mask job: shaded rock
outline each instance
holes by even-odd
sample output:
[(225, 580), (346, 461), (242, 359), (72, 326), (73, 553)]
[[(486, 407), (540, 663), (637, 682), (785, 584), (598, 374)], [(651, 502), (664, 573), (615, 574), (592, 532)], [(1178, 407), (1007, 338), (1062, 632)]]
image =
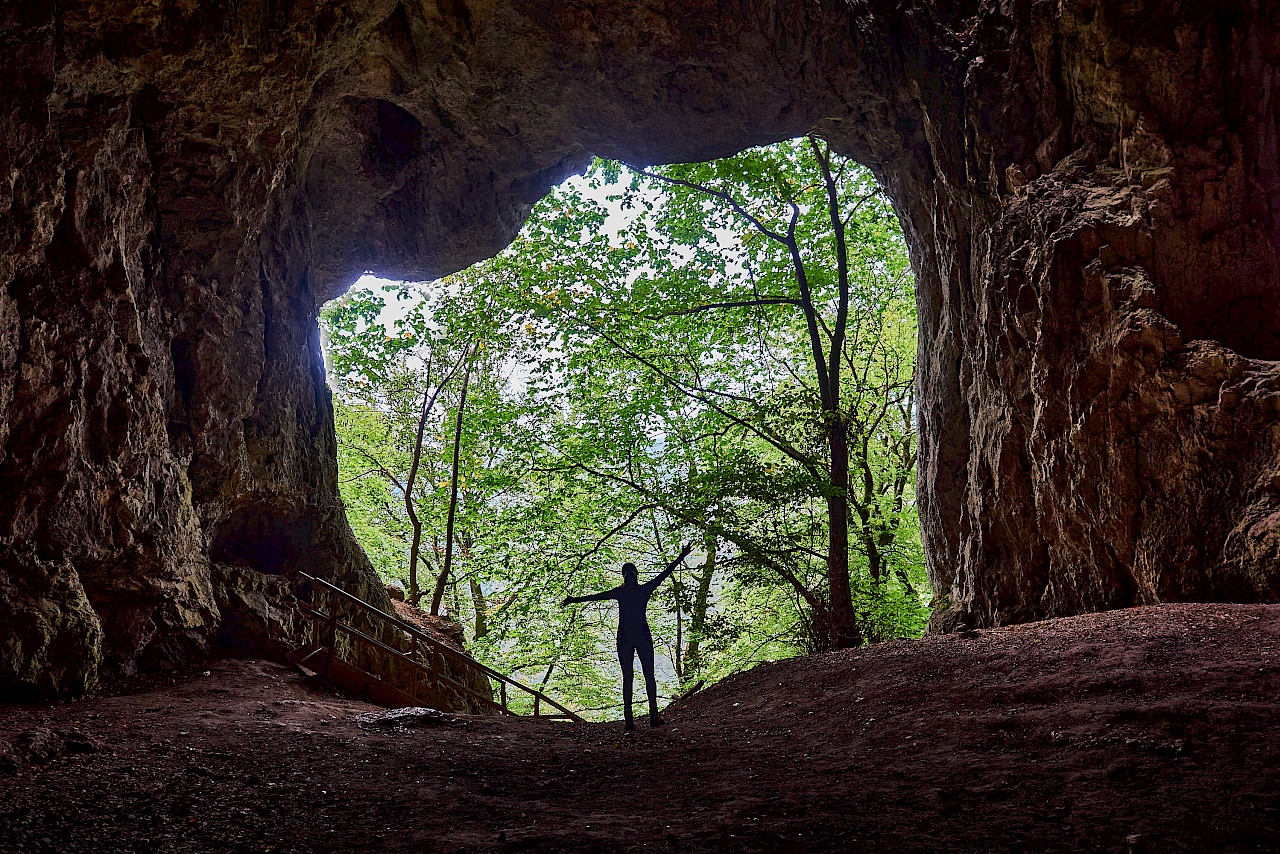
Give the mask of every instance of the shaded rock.
[(433, 639), (461, 652), (465, 652), (465, 636), (461, 624), (456, 620), (448, 616), (440, 615), (433, 616), (428, 612), (407, 602), (393, 602), (394, 615), (399, 619), (412, 625)]
[[(395, 616), (418, 629), (430, 638), (461, 653), (467, 654), (462, 626), (455, 620), (446, 616), (434, 616), (407, 602), (393, 601)], [(443, 663), (444, 675), (460, 683), (479, 696), (493, 700), (493, 687), (488, 677), (481, 671), (445, 656), (436, 663)], [(495, 710), (472, 694), (459, 690), (443, 683), (440, 687), (441, 694), (447, 701), (449, 710), (478, 714), (494, 714)]]
[(361, 714), (356, 717), (357, 724), (362, 728), (369, 729), (378, 728), (405, 731), (415, 728), (442, 726), (466, 726), (466, 722), (451, 714), (427, 707), (408, 707), (378, 712)]
[(22, 759), (19, 755), (7, 741), (0, 740), (0, 774), (7, 774), (12, 775), (18, 773), (24, 763)]
[(0, 740), (0, 773), (15, 774), (28, 765), (43, 765), (65, 754), (88, 754), (97, 752), (99, 748), (97, 742), (82, 731), (74, 729), (53, 729), (41, 727), (18, 733), (11, 741)]
[(226, 649), (244, 652), (263, 652), (279, 658), (305, 642), (307, 628), (288, 579), (263, 573), (251, 569), (212, 563), (211, 569), (216, 600), (222, 616), (219, 641)]
[(37, 692), (50, 695), (79, 693), (96, 685), (102, 657), (102, 627), (81, 586), (79, 577), (71, 566), (41, 560), (33, 554), (0, 549), (0, 652), (0, 691), (19, 693)]

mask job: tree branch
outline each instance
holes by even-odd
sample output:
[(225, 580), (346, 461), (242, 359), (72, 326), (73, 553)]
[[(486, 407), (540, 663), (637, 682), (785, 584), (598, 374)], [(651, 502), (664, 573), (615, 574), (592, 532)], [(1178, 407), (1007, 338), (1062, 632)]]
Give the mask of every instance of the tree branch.
[(785, 244), (785, 240), (780, 234), (764, 225), (761, 221), (745, 209), (730, 193), (714, 189), (697, 183), (671, 177), (634, 166), (628, 166), (636, 173), (651, 179), (691, 189), (722, 200), (729, 204), (738, 215), (745, 219), (762, 234), (777, 242)]
[(747, 539), (718, 525), (710, 524), (664, 501), (645, 486), (623, 476), (595, 469), (577, 460), (573, 460), (573, 466), (594, 476), (623, 485), (662, 507), (665, 512), (702, 531), (712, 533), (734, 544), (743, 553), (752, 557), (787, 581), (806, 601), (814, 610), (826, 608), (818, 595), (808, 588), (792, 571)]
[(758, 307), (772, 305), (786, 305), (799, 306), (801, 302), (797, 299), (785, 297), (767, 297), (757, 299), (738, 301), (711, 303), (690, 308), (653, 314), (641, 315), (649, 319), (661, 319), (671, 317), (690, 315), (712, 310), (728, 308)]

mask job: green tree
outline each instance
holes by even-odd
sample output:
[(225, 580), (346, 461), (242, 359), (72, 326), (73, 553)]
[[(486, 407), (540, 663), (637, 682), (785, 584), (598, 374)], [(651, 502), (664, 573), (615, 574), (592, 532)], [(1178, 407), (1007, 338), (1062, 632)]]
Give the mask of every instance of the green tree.
[(705, 562), (675, 576), (650, 606), (655, 639), (672, 666), (668, 689), (802, 651), (919, 633), (925, 620), (924, 569), (914, 505), (914, 302), (903, 242), (891, 210), (868, 174), (812, 139), (752, 150), (722, 161), (638, 170), (603, 161), (541, 202), (515, 244), (495, 258), (427, 287), (395, 287), (393, 301), (355, 290), (323, 312), (338, 423), (343, 497), (357, 534), (387, 578), (415, 575), (415, 532), (441, 608), (467, 625), (472, 649), (492, 665), (559, 692), (585, 711), (606, 714), (618, 704), (612, 613), (605, 605), (567, 611), (556, 604), (566, 595), (611, 586), (623, 559), (654, 567), (670, 560), (685, 539), (702, 543)]
[[(915, 454), (913, 401), (914, 307), (905, 249), (893, 212), (868, 173), (810, 138), (749, 151), (725, 160), (630, 172), (617, 202), (642, 209), (616, 234), (607, 233), (605, 209), (574, 188), (552, 195), (491, 275), (513, 277), (529, 311), (562, 327), (572, 375), (575, 357), (588, 375), (622, 359), (615, 395), (641, 403), (654, 385), (670, 390), (666, 413), (704, 422), (698, 439), (731, 433), (734, 451), (706, 467), (688, 458), (682, 470), (695, 473), (676, 491), (669, 479), (650, 484), (623, 465), (590, 469), (593, 475), (627, 484), (685, 524), (712, 533), (790, 584), (808, 607), (814, 646), (845, 646), (884, 636), (884, 622), (875, 601), (884, 591), (886, 567), (922, 609), (910, 577), (913, 558), (899, 536), (912, 526)], [(825, 524), (810, 537), (797, 536), (796, 523), (809, 522), (815, 497), (824, 505)], [(624, 180), (622, 166), (603, 163), (594, 174), (604, 182)], [(850, 561), (857, 552), (869, 577), (859, 592)], [(759, 506), (781, 499), (795, 512), (780, 514)], [(614, 422), (609, 432), (627, 438), (626, 425)], [(679, 428), (665, 423), (663, 437), (679, 436)]]

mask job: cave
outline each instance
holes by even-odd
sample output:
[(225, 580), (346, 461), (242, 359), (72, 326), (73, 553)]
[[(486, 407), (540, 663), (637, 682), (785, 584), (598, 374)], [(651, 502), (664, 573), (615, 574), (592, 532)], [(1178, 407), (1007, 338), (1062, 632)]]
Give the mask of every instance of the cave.
[(1280, 593), (1280, 466), (1275, 445), (1280, 407), (1280, 247), (1276, 11), (1252, 4), (1145, 3), (1140, 0), (758, 3), (453, 2), (165, 4), (143, 7), (26, 1), (0, 11), (4, 50), (0, 298), (0, 684), (57, 696), (90, 689), (101, 676), (201, 656), (220, 630), (211, 566), (227, 564), (275, 575), (305, 564), (386, 600), (351, 535), (337, 499), (332, 418), (315, 322), (317, 308), (368, 270), (393, 278), (435, 278), (502, 249), (546, 190), (599, 155), (640, 164), (706, 159), (813, 131), (872, 169), (896, 203), (918, 280), (922, 520), (936, 602), (932, 631), (988, 627), (1145, 604), (1188, 601), (1274, 602)]
[[(182, 834), (224, 828), (192, 846), (221, 847), (265, 813), (274, 827), (244, 840), (335, 848), (313, 811), (359, 803), (343, 839), (358, 848), (391, 833), (382, 817), (422, 808), (415, 785), (455, 780), (470, 797), (440, 797), (404, 850), (494, 850), (523, 838), (524, 850), (611, 849), (607, 826), (534, 831), (474, 807), (510, 791), (560, 793), (528, 808), (551, 826), (568, 815), (617, 815), (607, 780), (626, 778), (641, 753), (606, 730), (497, 730), (488, 721), (444, 721), (429, 757), (402, 732), (373, 736), (260, 660), (210, 658), (221, 646), (270, 657), (263, 631), (286, 631), (304, 571), (389, 611), (393, 605), (351, 533), (338, 497), (335, 436), (316, 313), (367, 270), (391, 279), (435, 279), (502, 250), (547, 190), (600, 155), (638, 165), (706, 160), (811, 132), (871, 169), (896, 205), (917, 282), (920, 513), (935, 605), (929, 636), (910, 649), (888, 645), (758, 668), (715, 687), (644, 758), (679, 810), (634, 819), (647, 841), (681, 850), (1074, 850), (1085, 831), (1111, 851), (1197, 850), (1267, 848), (1277, 834), (1275, 608), (1280, 596), (1280, 195), (1280, 8), (1246, 0), (751, 0), (603, 3), (580, 0), (239, 0), (233, 3), (16, 0), (0, 7), (0, 634), (0, 693), (57, 701), (113, 685), (116, 692), (55, 706), (4, 705), (0, 741), (0, 813), (24, 850), (101, 850), (86, 830), (108, 825), (146, 851), (168, 830), (143, 827), (163, 807)], [(6, 774), (94, 751), (75, 714), (108, 709), (120, 752), (83, 759), (89, 778)], [(198, 694), (191, 716), (234, 706), (238, 742), (210, 747), (183, 705)], [(275, 725), (296, 741), (326, 730), (338, 739), (285, 760)], [(542, 738), (520, 743), (548, 764), (517, 768), (501, 739), (519, 731)], [(701, 770), (700, 737), (739, 764)], [(316, 792), (306, 768), (346, 782)], [(755, 769), (762, 748), (796, 762)], [(899, 689), (915, 677), (936, 687), (927, 697)], [(146, 691), (175, 685), (153, 708)], [(897, 752), (910, 739), (925, 756)]]

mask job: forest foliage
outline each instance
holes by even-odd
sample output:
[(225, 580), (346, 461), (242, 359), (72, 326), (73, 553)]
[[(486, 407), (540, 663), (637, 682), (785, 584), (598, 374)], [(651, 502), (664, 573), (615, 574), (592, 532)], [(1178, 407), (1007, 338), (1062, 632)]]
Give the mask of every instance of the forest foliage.
[(866, 170), (834, 153), (821, 140), (806, 138), (750, 150), (721, 161), (637, 169), (602, 160), (540, 201), (518, 239), (500, 255), (436, 282), (355, 289), (326, 306), (321, 315), (338, 432), (341, 493), (352, 527), (382, 576), (403, 582), (412, 598), (463, 623), (472, 651), (492, 666), (549, 689), (589, 714), (614, 715), (619, 704), (610, 606), (560, 607), (562, 598), (615, 586), (622, 561), (635, 561), (646, 578), (692, 540), (695, 556), (655, 596), (650, 612), (665, 694), (782, 656), (921, 634), (930, 599), (915, 505), (915, 302), (905, 245), (890, 204)]

